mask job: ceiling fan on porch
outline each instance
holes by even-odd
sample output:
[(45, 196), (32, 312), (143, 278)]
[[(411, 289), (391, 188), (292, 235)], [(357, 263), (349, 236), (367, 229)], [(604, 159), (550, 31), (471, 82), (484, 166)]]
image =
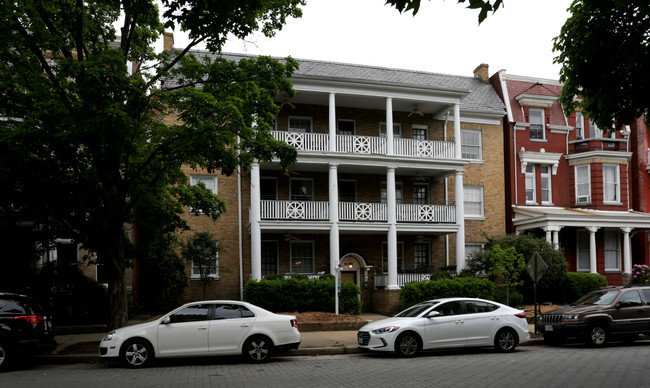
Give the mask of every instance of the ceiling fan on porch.
[(282, 95), (282, 100), (280, 105), (280, 109), (281, 109), (286, 105), (287, 105), (293, 109), (295, 109), (296, 108), (294, 104), (292, 104), (289, 98), (286, 93), (283, 92)]
[(419, 171), (416, 171), (416, 175), (410, 178), (411, 181), (416, 182), (427, 182), (431, 181), (431, 178), (426, 176), (421, 175)]
[(416, 105), (414, 105), (412, 110), (408, 115), (408, 117), (410, 117), (414, 114), (416, 114), (423, 118), (424, 114), (424, 113), (420, 111), (419, 107)]

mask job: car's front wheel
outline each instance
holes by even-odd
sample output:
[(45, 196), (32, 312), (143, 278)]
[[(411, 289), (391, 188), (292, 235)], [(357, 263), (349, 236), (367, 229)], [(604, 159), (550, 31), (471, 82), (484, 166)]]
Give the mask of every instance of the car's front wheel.
[(416, 356), (420, 349), (420, 341), (418, 336), (413, 333), (407, 332), (399, 335), (395, 342), (395, 351), (399, 356), (407, 358)]
[(128, 341), (121, 347), (120, 358), (125, 365), (132, 368), (142, 368), (148, 366), (153, 362), (154, 356), (153, 349), (149, 343), (149, 342), (143, 339), (134, 339)]
[(497, 351), (505, 353), (512, 352), (514, 351), (517, 345), (517, 334), (513, 329), (509, 328), (503, 328), (497, 332), (494, 342), (494, 346)]
[(273, 350), (273, 344), (271, 340), (267, 337), (258, 335), (250, 338), (245, 342), (243, 349), (243, 355), (246, 360), (250, 362), (258, 363), (267, 362), (270, 358), (272, 354)]
[(595, 347), (600, 347), (604, 346), (607, 342), (609, 338), (609, 334), (608, 329), (604, 324), (600, 323), (595, 323), (590, 325), (587, 331), (585, 338), (585, 343), (590, 346)]

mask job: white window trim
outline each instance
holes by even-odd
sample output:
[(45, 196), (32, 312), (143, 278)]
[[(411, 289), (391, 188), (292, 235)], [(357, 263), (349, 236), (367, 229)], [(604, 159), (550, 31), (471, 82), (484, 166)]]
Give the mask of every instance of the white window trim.
[[(537, 205), (537, 200), (536, 196), (537, 192), (536, 181), (536, 169), (535, 165), (528, 164), (526, 168), (524, 175), (524, 180), (525, 188), (524, 192), (527, 205)], [(527, 196), (528, 187), (526, 185), (527, 179), (532, 176), (532, 198), (530, 201)], [(527, 171), (528, 168), (532, 168), (530, 172)]]
[[(303, 240), (299, 241), (290, 241), (290, 273), (315, 274), (315, 244), (313, 240)], [(311, 267), (312, 267), (310, 272), (297, 272), (294, 268), (293, 245), (300, 243), (311, 243)]]
[(193, 174), (191, 175), (190, 176), (190, 185), (193, 186), (197, 184), (200, 181), (211, 179), (214, 181), (213, 189), (212, 190), (213, 194), (218, 194), (218, 179), (216, 175), (200, 174)]
[[(213, 273), (209, 274), (209, 277), (213, 279), (218, 280), (220, 279), (219, 272), (219, 253), (217, 253), (215, 259), (215, 273)], [(190, 279), (193, 280), (200, 280), (201, 276), (200, 272), (195, 274), (194, 270), (194, 266), (193, 261), (190, 266)]]
[[(287, 121), (288, 127), (288, 132), (308, 133), (312, 133), (313, 131), (313, 121), (312, 117), (308, 116), (289, 116)], [(309, 128), (310, 129), (306, 130), (302, 128), (292, 128), (291, 125), (291, 121), (292, 119), (301, 120), (308, 120), (309, 122)]]
[[(474, 147), (478, 147), (478, 157), (476, 158), (467, 158), (470, 160), (482, 161), (483, 160), (482, 153), (483, 148), (482, 145), (482, 132), (481, 130), (471, 129), (461, 129), (461, 140), (462, 138), (462, 133), (465, 132), (469, 132), (478, 133), (479, 144), (477, 145), (466, 145), (469, 146)], [(462, 146), (466, 144), (461, 144), (461, 154), (462, 152)]]
[[(543, 205), (553, 205), (552, 190), (552, 170), (551, 166), (540, 166), (540, 172), (541, 182), (548, 181), (548, 200), (544, 202), (543, 189), (544, 191), (543, 184), (540, 188), (541, 192), (542, 191), (540, 200)], [(547, 167), (547, 173), (544, 173), (542, 167)]]
[[(592, 200), (591, 199), (591, 176), (590, 165), (578, 165), (574, 166), (574, 170), (575, 200), (576, 204), (580, 205), (581, 204), (591, 204)], [(578, 170), (586, 167), (587, 173), (587, 180), (588, 190), (589, 194), (585, 196), (579, 195), (578, 188), (579, 183), (578, 180)], [(586, 200), (581, 198), (586, 197)]]
[(546, 141), (546, 137), (545, 134), (546, 130), (545, 119), (545, 109), (543, 108), (529, 108), (529, 121), (532, 127), (533, 124), (531, 119), (532, 115), (532, 112), (540, 112), (541, 114), (541, 124), (542, 138), (533, 138), (531, 133), (528, 140), (533, 141)]
[[(620, 178), (620, 166), (617, 164), (603, 164), (603, 204), (612, 204), (621, 205), (620, 187), (621, 189)], [(605, 168), (615, 168), (615, 182), (613, 182), (616, 185), (615, 195), (615, 199), (611, 201), (605, 200), (605, 187), (609, 183), (605, 182)], [(609, 182), (610, 185), (612, 182)]]
[[(464, 185), (464, 193), (467, 193), (469, 188), (476, 188), (480, 189), (481, 202), (480, 203), (480, 214), (471, 214), (467, 213), (468, 206), (464, 206), (465, 211), (464, 218), (467, 219), (485, 219), (484, 215), (485, 211), (484, 187), (480, 185)], [(465, 204), (466, 202), (464, 198)]]

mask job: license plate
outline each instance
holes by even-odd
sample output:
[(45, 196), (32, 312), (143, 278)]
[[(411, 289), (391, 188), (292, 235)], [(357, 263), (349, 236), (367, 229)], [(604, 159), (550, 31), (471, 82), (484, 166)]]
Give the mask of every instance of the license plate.
[(553, 330), (553, 326), (551, 325), (545, 325), (545, 331), (548, 332), (552, 332)]

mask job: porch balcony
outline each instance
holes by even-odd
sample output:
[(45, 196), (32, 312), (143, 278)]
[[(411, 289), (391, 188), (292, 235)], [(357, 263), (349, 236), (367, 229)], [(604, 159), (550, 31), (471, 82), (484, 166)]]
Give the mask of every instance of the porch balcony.
[[(454, 142), (445, 141), (423, 140), (395, 138), (393, 142), (393, 150), (394, 156), (439, 159), (456, 159)], [(336, 152), (355, 154), (364, 154), (387, 155), (388, 149), (387, 138), (370, 136), (336, 135)], [(325, 133), (304, 133), (280, 131), (272, 131), (274, 138), (293, 146), (299, 151), (315, 151), (326, 152), (330, 150), (330, 136)]]
[[(279, 200), (261, 200), (261, 220), (281, 220), (294, 221), (298, 220), (313, 221), (324, 221), (329, 220), (329, 201), (301, 201)], [(415, 204), (397, 204), (397, 222), (410, 223), (448, 223), (452, 224), (456, 222), (456, 216), (455, 205)], [(338, 212), (340, 221), (383, 222), (388, 222), (387, 209), (387, 204), (379, 203), (349, 202), (340, 202)]]
[(569, 154), (593, 151), (627, 151), (627, 142), (625, 139), (611, 138), (604, 138), (588, 138), (569, 142)]

